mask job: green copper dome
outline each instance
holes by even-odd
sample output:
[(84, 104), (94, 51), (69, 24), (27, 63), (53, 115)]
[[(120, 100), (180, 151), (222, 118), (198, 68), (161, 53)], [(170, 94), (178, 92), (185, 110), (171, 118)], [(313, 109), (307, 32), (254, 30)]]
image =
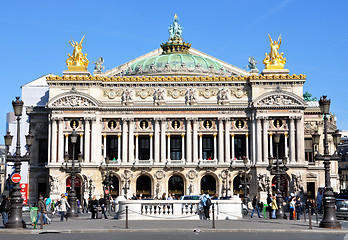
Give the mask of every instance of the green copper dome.
[(172, 54), (164, 54), (143, 59), (131, 65), (130, 67), (133, 71), (137, 71), (140, 67), (141, 68), (146, 71), (146, 70), (150, 69), (151, 66), (155, 66), (158, 70), (165, 68), (166, 64), (172, 69), (179, 69), (184, 65), (189, 69), (195, 69), (197, 65), (202, 69), (207, 69), (205, 70), (211, 69), (215, 71), (219, 71), (223, 66), (215, 61), (211, 60), (211, 59), (199, 56), (187, 54), (174, 53)]

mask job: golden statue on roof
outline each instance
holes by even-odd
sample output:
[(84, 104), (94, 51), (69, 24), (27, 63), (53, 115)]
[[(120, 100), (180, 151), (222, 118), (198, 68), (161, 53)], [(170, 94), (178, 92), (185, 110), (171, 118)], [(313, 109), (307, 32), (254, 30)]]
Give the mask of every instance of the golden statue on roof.
[(263, 61), (264, 64), (266, 69), (284, 69), (284, 66), (286, 62), (286, 58), (282, 57), (284, 53), (279, 53), (278, 51), (280, 47), (281, 43), (281, 35), (279, 35), (278, 40), (279, 41), (273, 41), (270, 35), (268, 34), (270, 42), (271, 50), (271, 51), (269, 54), (265, 53), (265, 58)]
[(88, 66), (89, 62), (87, 58), (87, 54), (84, 55), (82, 52), (82, 43), (84, 39), (85, 36), (83, 36), (80, 42), (77, 42), (72, 39), (72, 41), (69, 41), (69, 43), (74, 49), (72, 55), (71, 55), (68, 53), (69, 58), (66, 61), (67, 66), (70, 71), (86, 71)]

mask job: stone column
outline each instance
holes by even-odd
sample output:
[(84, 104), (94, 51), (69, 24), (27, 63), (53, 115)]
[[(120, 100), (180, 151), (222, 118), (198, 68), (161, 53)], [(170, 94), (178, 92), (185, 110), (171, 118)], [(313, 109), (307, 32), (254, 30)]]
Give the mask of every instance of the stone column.
[(50, 155), (51, 162), (54, 163), (58, 162), (57, 159), (57, 125), (56, 120), (55, 118), (51, 118), (52, 131), (51, 138), (52, 139), (51, 143), (52, 145)]
[(148, 159), (152, 161), (153, 159), (153, 134), (151, 133), (149, 134), (150, 138), (150, 159)]
[[(186, 161), (187, 163), (191, 163), (192, 161), (192, 142), (191, 125), (191, 119), (187, 118), (186, 121)], [(185, 142), (181, 143), (184, 144), (184, 143)]]
[(263, 162), (268, 162), (268, 118), (264, 117), (263, 120)]
[(171, 144), (170, 139), (170, 135), (168, 132), (167, 137), (167, 144), (168, 142), (167, 147), (167, 160), (169, 163), (170, 157), (170, 150)]
[(185, 141), (185, 133), (183, 133), (181, 134), (182, 138), (182, 145), (181, 143), (182, 149), (182, 156), (181, 160), (184, 161), (185, 159), (185, 146), (184, 148), (185, 144), (184, 145)]
[(230, 162), (230, 119), (226, 119), (225, 122), (225, 162)]
[(245, 134), (246, 138), (246, 158), (249, 159), (249, 143), (248, 145), (249, 141), (249, 134), (247, 133)]
[(217, 134), (215, 133), (213, 134), (214, 140), (214, 154), (213, 159), (216, 160), (217, 158), (217, 143), (216, 138)]
[(256, 122), (257, 127), (256, 131), (257, 131), (256, 135), (257, 139), (257, 147), (256, 151), (257, 149), (256, 159), (256, 163), (262, 163), (262, 137), (261, 122), (260, 118), (257, 118)]
[(273, 138), (272, 140), (273, 133), (269, 133), (269, 137), (270, 149), (270, 157), (273, 157)]
[(62, 163), (64, 160), (64, 137), (63, 133), (64, 129), (64, 119), (62, 118), (61, 117), (58, 121), (58, 162)]
[(161, 163), (165, 163), (166, 161), (166, 122), (165, 118), (162, 118), (161, 121)]
[(289, 159), (289, 163), (294, 163), (295, 161), (295, 132), (294, 117), (290, 117), (289, 120), (290, 136), (289, 134), (290, 140), (290, 148)]
[(251, 138), (252, 153), (251, 151), (252, 159), (252, 164), (256, 164), (257, 150), (257, 146), (256, 127), (256, 122), (257, 122), (255, 118), (255, 113), (252, 113), (251, 116), (251, 125), (252, 129)]
[(80, 151), (83, 157), (83, 162), (84, 160), (84, 152), (83, 145), (84, 141), (83, 140), (83, 136), (84, 136), (82, 132), (80, 135)]
[(202, 151), (202, 133), (199, 133), (199, 160), (202, 161), (203, 160)]
[(286, 131), (284, 134), (284, 143), (285, 153), (285, 157), (288, 158), (288, 134)]
[(90, 120), (89, 118), (85, 118), (84, 120), (85, 124), (84, 126), (85, 144), (85, 148), (84, 146), (85, 151), (84, 158), (85, 162), (90, 162), (90, 152), (91, 148), (90, 141), (91, 138), (90, 133)]
[(154, 157), (154, 161), (155, 163), (159, 163), (160, 161), (160, 130), (159, 119), (157, 118), (155, 119), (154, 120), (155, 126), (154, 132), (155, 130), (154, 137), (154, 150), (155, 152)]
[(117, 151), (118, 155), (117, 158), (118, 162), (121, 161), (121, 134), (120, 133), (116, 136), (118, 136), (118, 153)]
[(127, 119), (123, 118), (125, 119), (122, 119), (122, 157), (121, 161), (124, 163), (127, 163), (128, 161), (128, 149), (127, 145), (128, 139), (128, 128)]
[(232, 156), (232, 160), (236, 159), (235, 158), (235, 153), (234, 142), (234, 138), (235, 134), (233, 133), (231, 133), (231, 146)]
[(137, 162), (139, 159), (138, 154), (139, 156), (139, 145), (138, 141), (139, 143), (138, 135), (136, 132), (135, 137), (135, 161)]
[(68, 146), (69, 134), (64, 134), (65, 139), (64, 150), (63, 151), (65, 155), (65, 152), (68, 152)]
[(91, 146), (94, 146), (92, 147), (91, 148), (91, 157), (90, 161), (94, 163), (99, 164), (103, 162), (101, 151), (101, 147), (102, 143), (101, 131), (100, 127), (101, 125), (100, 118), (98, 117), (94, 117), (92, 118), (91, 119)]
[(104, 155), (103, 153), (104, 160), (105, 159), (107, 155), (106, 150), (107, 140), (106, 142), (107, 138), (106, 140), (107, 136), (105, 133), (103, 136), (103, 151)]
[[(218, 162), (223, 162), (224, 160), (224, 152), (223, 152), (224, 150), (223, 145), (224, 147), (223, 141), (224, 137), (223, 139), (223, 122), (222, 118), (219, 118), (218, 123), (219, 121), (218, 130), (219, 145), (218, 148)], [(214, 141), (214, 145), (215, 147), (215, 143)], [(215, 154), (214, 154), (215, 156), (217, 155)]]
[(127, 162), (133, 163), (134, 161), (134, 119), (130, 119), (129, 124), (129, 147), (128, 145), (129, 153), (129, 158), (128, 156), (129, 161)]
[(305, 163), (304, 148), (304, 139), (303, 118), (302, 116), (298, 116), (296, 119), (296, 129), (297, 145), (296, 150), (297, 148), (297, 162), (300, 163)]
[(198, 156), (198, 152), (200, 152), (200, 149), (198, 145), (198, 137), (197, 133), (198, 127), (198, 122), (196, 118), (194, 119), (193, 120), (193, 133), (192, 137), (193, 149), (192, 147), (193, 155), (193, 163), (197, 163), (199, 158)]

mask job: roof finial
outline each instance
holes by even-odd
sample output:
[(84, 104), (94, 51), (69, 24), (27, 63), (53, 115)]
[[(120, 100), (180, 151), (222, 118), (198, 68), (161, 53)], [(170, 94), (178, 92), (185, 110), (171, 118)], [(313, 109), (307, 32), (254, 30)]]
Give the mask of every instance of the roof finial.
[(178, 22), (178, 18), (176, 13), (174, 16), (173, 25), (172, 23), (168, 29), (170, 35), (169, 40), (169, 42), (182, 42), (183, 38), (182, 37), (182, 31), (183, 29)]
[(174, 19), (178, 19), (178, 17), (176, 13), (174, 16)]

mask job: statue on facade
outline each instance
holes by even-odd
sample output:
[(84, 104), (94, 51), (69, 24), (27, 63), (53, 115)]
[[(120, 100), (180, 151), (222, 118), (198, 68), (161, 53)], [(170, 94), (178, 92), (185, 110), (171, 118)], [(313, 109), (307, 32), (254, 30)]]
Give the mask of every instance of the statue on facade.
[(229, 92), (228, 89), (224, 88), (223, 88), (219, 89), (219, 90), (217, 94), (217, 97), (219, 102), (222, 101), (227, 101), (229, 96), (228, 95)]
[(197, 99), (197, 90), (193, 88), (188, 88), (185, 95), (186, 101), (187, 104), (191, 104), (196, 103)]
[(126, 89), (124, 89), (122, 93), (122, 101), (125, 102), (132, 102), (133, 100), (133, 90), (128, 88)]
[(96, 62), (92, 62), (95, 64), (94, 71), (99, 72), (100, 72), (105, 69), (105, 67), (101, 65), (105, 62), (104, 61), (103, 57), (99, 57)]
[(179, 25), (178, 20), (177, 14), (174, 15), (173, 25), (172, 23), (168, 29), (170, 37), (169, 36), (169, 41), (175, 41), (179, 40), (180, 42), (182, 39), (182, 32), (183, 28)]
[(293, 174), (291, 175), (292, 177), (293, 188), (294, 192), (302, 191), (303, 190), (302, 183), (302, 179), (300, 173), (296, 174)]
[(157, 101), (163, 101), (165, 96), (165, 90), (162, 88), (157, 88), (156, 90), (155, 88), (154, 95), (154, 100)]
[(248, 60), (249, 64), (248, 66), (249, 70), (255, 70), (253, 69), (257, 70), (257, 64), (260, 62), (257, 62), (253, 56), (251, 58), (250, 55)]
[(260, 172), (257, 176), (257, 179), (259, 191), (267, 191), (267, 186), (266, 181), (267, 175), (265, 174), (260, 174)]
[(279, 36), (277, 41), (273, 41), (269, 34), (268, 34), (270, 42), (271, 50), (269, 54), (265, 53), (265, 58), (263, 61), (264, 64), (266, 69), (283, 69), (286, 62), (286, 58), (283, 57), (283, 53), (279, 53), (278, 51), (280, 47), (281, 43), (281, 35)]
[(303, 95), (303, 100), (306, 101), (317, 101), (317, 99), (315, 96), (313, 99), (312, 94), (310, 94), (307, 90)]
[(80, 42), (81, 43), (74, 41), (72, 38), (72, 43), (70, 40), (69, 43), (74, 49), (72, 55), (71, 55), (68, 53), (69, 58), (66, 60), (66, 64), (67, 64), (69, 70), (87, 70), (87, 69), (89, 62), (87, 58), (87, 54), (84, 55), (82, 52), (82, 44), (85, 36), (83, 36), (83, 37)]

